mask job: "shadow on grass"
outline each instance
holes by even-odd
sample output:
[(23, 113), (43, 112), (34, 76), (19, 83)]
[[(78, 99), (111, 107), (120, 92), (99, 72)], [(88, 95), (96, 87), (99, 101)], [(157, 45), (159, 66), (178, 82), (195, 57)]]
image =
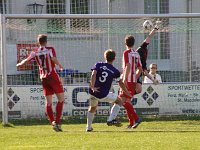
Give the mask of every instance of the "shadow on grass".
[(6, 124), (1, 123), (1, 126), (5, 128), (14, 128), (14, 125), (10, 123)]
[[(26, 119), (13, 119), (9, 120), (10, 124), (14, 127), (15, 126), (22, 126), (20, 125), (27, 126), (42, 125), (47, 125), (51, 124), (48, 122), (50, 121), (45, 118), (28, 118)], [(69, 118), (67, 118), (61, 119), (61, 123), (64, 124), (86, 124), (86, 118), (82, 118), (82, 119), (75, 117), (77, 118), (71, 117)]]

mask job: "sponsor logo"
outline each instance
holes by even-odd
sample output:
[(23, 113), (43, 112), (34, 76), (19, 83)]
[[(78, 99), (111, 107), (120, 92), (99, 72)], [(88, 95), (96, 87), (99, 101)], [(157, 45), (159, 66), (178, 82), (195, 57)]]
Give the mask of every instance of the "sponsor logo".
[(8, 106), (10, 110), (16, 105), (14, 104), (17, 104), (18, 103), (20, 99), (16, 93), (15, 95), (15, 92), (11, 89), (13, 88), (9, 88), (8, 91)]
[(159, 96), (157, 92), (154, 90), (152, 86), (150, 86), (146, 89), (148, 90), (142, 94), (142, 98), (146, 101), (149, 106), (151, 106), (154, 102)]
[(159, 108), (135, 108), (137, 114), (140, 115), (158, 115), (159, 113)]
[[(73, 109), (72, 112), (72, 116), (87, 116), (87, 114), (88, 110), (86, 109)], [(98, 109), (95, 114), (97, 116), (108, 116), (109, 115), (109, 111), (111, 110), (107, 109)]]
[[(8, 111), (8, 118), (10, 119), (21, 118), (21, 111)], [(0, 118), (2, 118), (2, 112), (0, 112)]]
[[(76, 87), (78, 88), (74, 88), (72, 92), (72, 102), (75, 107), (88, 107), (89, 105), (89, 88), (87, 87)], [(98, 106), (109, 106), (109, 103), (105, 102), (100, 102), (99, 101)], [(82, 100), (79, 99), (78, 95), (80, 92), (84, 92), (86, 93), (84, 97), (81, 97)], [(86, 100), (83, 100), (84, 99)]]
[(200, 109), (182, 109), (182, 113), (185, 114), (200, 114)]

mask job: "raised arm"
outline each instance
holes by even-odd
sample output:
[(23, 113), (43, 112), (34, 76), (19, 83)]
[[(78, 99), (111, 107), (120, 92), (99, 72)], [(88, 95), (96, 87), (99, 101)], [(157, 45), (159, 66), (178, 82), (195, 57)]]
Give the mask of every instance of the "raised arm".
[(147, 37), (144, 41), (146, 43), (150, 43), (151, 38), (153, 37), (158, 29), (156, 26), (155, 28), (151, 30), (151, 31)]

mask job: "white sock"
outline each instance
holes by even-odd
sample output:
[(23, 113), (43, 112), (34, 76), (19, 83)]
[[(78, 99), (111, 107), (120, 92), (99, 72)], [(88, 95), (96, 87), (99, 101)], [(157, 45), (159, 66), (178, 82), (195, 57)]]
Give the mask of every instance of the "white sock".
[(118, 104), (114, 104), (111, 109), (110, 114), (110, 115), (107, 121), (111, 121), (115, 119), (116, 119), (117, 116), (120, 110), (120, 106)]
[(94, 117), (94, 115), (95, 113), (88, 112), (87, 115), (87, 128), (90, 129), (92, 128), (92, 124)]

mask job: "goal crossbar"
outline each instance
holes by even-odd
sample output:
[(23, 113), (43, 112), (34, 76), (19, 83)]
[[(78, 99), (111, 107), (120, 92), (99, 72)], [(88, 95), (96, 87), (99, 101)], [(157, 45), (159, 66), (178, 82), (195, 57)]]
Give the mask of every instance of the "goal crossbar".
[(153, 18), (198, 18), (200, 17), (200, 13), (171, 13), (167, 14), (5, 14), (5, 18), (8, 19), (50, 19), (54, 18), (61, 19), (128, 19), (132, 18), (130, 19)]

